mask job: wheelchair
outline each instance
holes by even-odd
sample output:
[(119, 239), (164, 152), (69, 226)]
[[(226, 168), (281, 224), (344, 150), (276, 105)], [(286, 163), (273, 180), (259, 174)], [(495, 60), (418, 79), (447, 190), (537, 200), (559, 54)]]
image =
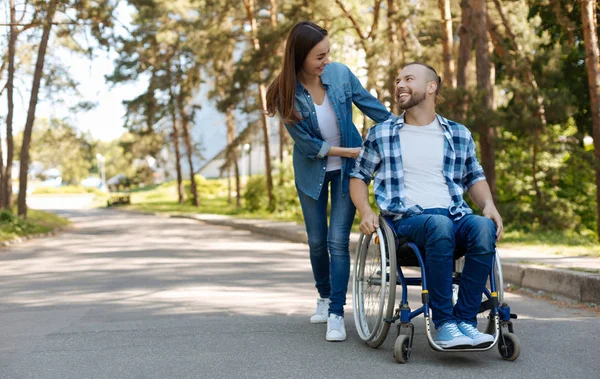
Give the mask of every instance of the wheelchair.
[[(488, 351), (496, 345), (503, 360), (513, 361), (517, 359), (520, 353), (520, 343), (513, 329), (512, 319), (516, 319), (517, 315), (510, 313), (510, 308), (503, 300), (503, 283), (501, 266), (497, 251), (482, 299), (478, 320), (487, 319), (486, 333), (494, 335), (494, 341), (489, 346), (460, 349), (443, 348), (435, 343), (432, 336), (429, 297), (423, 257), (418, 247), (407, 239), (397, 237), (392, 222), (380, 215), (380, 226), (374, 235), (360, 235), (354, 262), (352, 290), (354, 318), (359, 337), (372, 348), (380, 347), (385, 340), (392, 324), (397, 321), (397, 336), (392, 354), (398, 363), (407, 363), (411, 355), (414, 333), (414, 326), (410, 321), (423, 313), (425, 319), (426, 333), (429, 345), (434, 351), (443, 352)], [(464, 259), (459, 252), (455, 252), (453, 279), (453, 303), (456, 304)], [(408, 286), (421, 286), (422, 307), (412, 311), (408, 303)], [(409, 277), (404, 275), (402, 267), (419, 267), (422, 277)], [(400, 297), (399, 307), (395, 308), (396, 296)]]

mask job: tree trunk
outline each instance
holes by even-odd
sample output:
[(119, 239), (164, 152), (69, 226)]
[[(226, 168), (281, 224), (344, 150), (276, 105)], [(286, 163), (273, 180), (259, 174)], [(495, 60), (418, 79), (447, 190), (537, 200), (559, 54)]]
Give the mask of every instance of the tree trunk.
[(1, 143), (0, 147), (0, 206), (7, 209), (11, 209), (11, 205), (12, 179), (11, 181), (12, 167), (13, 143), (12, 135), (14, 108), (14, 76), (15, 68), (14, 64), (17, 36), (16, 17), (15, 0), (10, 0), (10, 33), (8, 49), (8, 78), (6, 86), (7, 90), (7, 103), (8, 107), (7, 112), (6, 126), (7, 136), (7, 156), (6, 169), (4, 165)]
[[(473, 19), (478, 21), (473, 26), (475, 41), (477, 87), (479, 92), (483, 97), (483, 109), (492, 111), (493, 107), (493, 90), (491, 80), (491, 73), (489, 55), (489, 50), (487, 24), (487, 9), (485, 0), (473, 0)], [(483, 168), (494, 199), (495, 201), (497, 196), (496, 189), (495, 156), (495, 133), (493, 125), (488, 124), (489, 120), (483, 120), (479, 126), (481, 158)]]
[(398, 19), (398, 6), (395, 0), (387, 0), (387, 10), (388, 28), (387, 37), (389, 45), (388, 48), (389, 69), (387, 75), (387, 82), (386, 86), (389, 92), (390, 104), (390, 111), (395, 114), (398, 114), (398, 106), (395, 94), (396, 89), (396, 85), (395, 81), (399, 73), (401, 66), (406, 63), (402, 59), (398, 52), (402, 50), (400, 46), (399, 37), (401, 26)]
[(178, 101), (179, 112), (182, 123), (182, 129), (185, 143), (186, 147), (187, 157), (190, 175), (190, 187), (192, 198), (192, 204), (197, 208), (200, 204), (200, 200), (198, 195), (197, 186), (193, 161), (193, 147), (191, 139), (190, 130), (190, 125), (189, 120), (184, 108), (182, 95), (180, 97), (180, 101)]
[[(271, 165), (270, 146), (270, 134), (268, 118), (266, 111), (266, 91), (264, 81), (264, 75), (261, 69), (259, 76), (260, 83), (258, 83), (259, 91), (259, 99), (261, 110), (261, 116), (265, 155), (265, 171), (268, 199), (268, 209), (274, 209), (275, 203), (274, 205), (273, 186)], [(254, 0), (243, 0), (247, 15), (248, 20), (250, 23), (251, 42), (255, 51), (260, 53), (261, 49), (258, 37), (258, 27), (257, 22), (254, 16), (255, 8)]]
[(444, 75), (443, 82), (446, 87), (451, 88), (456, 88), (455, 72), (453, 53), (453, 32), (450, 5), (450, 0), (439, 0), (439, 6), (441, 14), (442, 48), (443, 46)]
[[(237, 155), (232, 148), (229, 159), (233, 166), (235, 177), (236, 199), (236, 207), (240, 209), (241, 205), (240, 175), (238, 162)], [(235, 126), (235, 119), (234, 108), (231, 107), (227, 109), (226, 115), (227, 133), (227, 138), (228, 146), (232, 143), (235, 138), (236, 129)], [(231, 173), (231, 167), (227, 170)]]
[(286, 148), (287, 142), (287, 132), (284, 125), (283, 121), (279, 118), (279, 142), (280, 146), (279, 153), (279, 157), (280, 163), (283, 163), (284, 156), (284, 152)]
[(363, 117), (363, 126), (361, 132), (361, 136), (364, 142), (368, 134), (369, 129), (368, 124), (368, 119), (366, 115), (361, 113)]
[[(284, 181), (284, 170), (283, 163), (286, 140), (286, 133), (285, 127), (283, 121), (279, 118), (278, 128), (279, 144), (279, 171), (280, 185), (283, 185)], [(277, 0), (270, 0), (271, 9), (270, 14), (271, 26), (273, 31), (277, 30), (278, 24), (277, 17), (278, 11), (277, 4)], [(283, 54), (283, 45), (280, 44), (277, 46), (276, 55), (282, 58)]]
[(593, 137), (595, 149), (595, 162), (597, 194), (597, 233), (600, 240), (600, 58), (597, 33), (597, 16), (596, 14), (597, 4), (596, 0), (582, 0), (582, 18), (586, 56), (586, 62), (590, 95), (590, 108), (592, 115), (592, 119)]
[(27, 206), (26, 202), (28, 177), (29, 160), (30, 156), (29, 152), (33, 125), (35, 120), (35, 114), (41, 80), (43, 73), (44, 62), (53, 19), (57, 5), (57, 0), (51, 0), (49, 5), (38, 52), (37, 60), (34, 74), (28, 112), (23, 134), (23, 140), (21, 149), (20, 160), (19, 194), (18, 199), (18, 215), (26, 219), (27, 213)]
[[(461, 0), (461, 25), (459, 29), (459, 34), (460, 40), (458, 58), (457, 81), (457, 86), (465, 91), (466, 91), (468, 83), (468, 66), (471, 58), (472, 42), (472, 29), (471, 25), (472, 7), (472, 0)], [(468, 103), (466, 93), (465, 94), (459, 110), (459, 119), (462, 123), (466, 119)]]
[[(185, 193), (183, 184), (181, 162), (181, 157), (178, 125), (176, 111), (176, 104), (175, 106), (176, 99), (172, 89), (173, 81), (169, 79), (169, 109), (171, 114), (172, 122), (172, 139), (173, 141), (176, 159), (177, 188), (178, 190), (178, 200), (179, 204), (183, 204), (185, 200)], [(169, 63), (169, 67), (171, 66)]]

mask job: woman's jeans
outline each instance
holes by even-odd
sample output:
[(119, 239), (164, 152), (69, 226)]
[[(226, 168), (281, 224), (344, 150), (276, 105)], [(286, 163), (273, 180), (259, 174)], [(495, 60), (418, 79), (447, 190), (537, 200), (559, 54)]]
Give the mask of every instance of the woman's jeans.
[[(420, 249), (424, 249), (425, 269), (433, 314), (432, 318), (436, 328), (449, 321), (461, 322), (465, 321), (476, 327), (476, 319), (482, 299), (482, 294), (489, 276), (495, 253), (496, 227), (491, 219), (471, 214), (454, 221), (447, 209), (443, 208), (427, 209), (423, 213), (398, 220), (394, 224), (396, 230), (399, 235), (410, 238)], [(453, 260), (455, 248), (465, 253), (465, 264), (461, 277), (457, 306), (452, 307), (452, 284)]]
[[(311, 198), (298, 189), (298, 193), (306, 226), (312, 269), (318, 292), (321, 298), (330, 298), (329, 313), (343, 316), (350, 270), (349, 237), (356, 209), (352, 202), (349, 194), (343, 195), (341, 170), (326, 172), (325, 180), (318, 200)], [(329, 192), (329, 183), (331, 195), (331, 209), (329, 227), (327, 215)]]

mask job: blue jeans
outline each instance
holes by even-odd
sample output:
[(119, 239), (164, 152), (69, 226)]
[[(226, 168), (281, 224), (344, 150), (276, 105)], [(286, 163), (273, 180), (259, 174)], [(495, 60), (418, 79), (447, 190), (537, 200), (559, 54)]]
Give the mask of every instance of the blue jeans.
[[(420, 249), (424, 249), (425, 269), (430, 297), (430, 302), (433, 314), (432, 318), (436, 328), (449, 321), (461, 322), (465, 321), (476, 327), (476, 319), (482, 299), (482, 294), (493, 263), (495, 253), (496, 227), (491, 219), (471, 214), (455, 221), (445, 208), (426, 209), (423, 213), (398, 220), (394, 224), (397, 234), (410, 238)], [(461, 276), (458, 300), (456, 306), (452, 307), (452, 279), (454, 252), (456, 248), (465, 254), (465, 265)]]
[[(301, 205), (308, 237), (308, 243), (310, 251), (310, 259), (315, 282), (320, 297), (330, 299), (329, 313), (343, 316), (350, 270), (349, 237), (356, 209), (351, 200), (349, 194), (343, 195), (342, 190), (342, 179), (341, 170), (326, 172), (323, 188), (317, 201), (298, 189), (298, 193)], [(331, 185), (331, 209), (329, 226), (327, 221), (327, 213), (329, 193), (328, 185)]]

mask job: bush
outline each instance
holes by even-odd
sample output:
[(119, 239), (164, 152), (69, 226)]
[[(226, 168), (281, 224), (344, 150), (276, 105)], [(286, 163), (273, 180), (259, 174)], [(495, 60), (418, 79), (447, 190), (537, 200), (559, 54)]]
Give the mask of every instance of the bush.
[(244, 199), (244, 208), (251, 212), (266, 209), (268, 205), (268, 198), (266, 195), (267, 192), (266, 187), (266, 180), (265, 176), (261, 175), (257, 175), (250, 178), (247, 183), (245, 189), (243, 197)]
[(8, 231), (19, 234), (22, 233), (27, 232), (33, 229), (33, 225), (27, 221), (19, 217), (14, 215), (8, 210), (5, 209), (0, 211), (0, 228), (4, 231)]

